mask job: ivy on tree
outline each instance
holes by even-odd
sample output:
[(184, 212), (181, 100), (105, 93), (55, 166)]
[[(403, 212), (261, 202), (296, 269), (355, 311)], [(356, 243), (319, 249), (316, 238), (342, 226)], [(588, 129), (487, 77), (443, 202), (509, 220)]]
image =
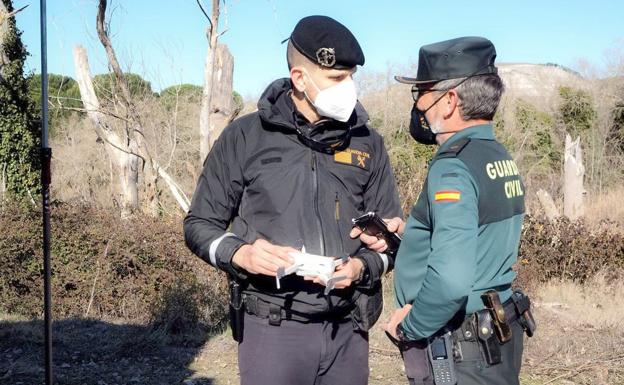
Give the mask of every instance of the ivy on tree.
[[(22, 43), (21, 38), (21, 32), (17, 30), (14, 17), (10, 17), (3, 20), (6, 31), (0, 42), (0, 47), (4, 52), (5, 62), (0, 70), (0, 181), (3, 176), (6, 184), (7, 196), (16, 198), (33, 196), (40, 193), (40, 184), (39, 177), (41, 168), (39, 155), (41, 127), (40, 120), (35, 107), (28, 94), (28, 84), (23, 72), (24, 62), (28, 53)], [(13, 8), (11, 0), (2, 0), (8, 12), (12, 12)]]

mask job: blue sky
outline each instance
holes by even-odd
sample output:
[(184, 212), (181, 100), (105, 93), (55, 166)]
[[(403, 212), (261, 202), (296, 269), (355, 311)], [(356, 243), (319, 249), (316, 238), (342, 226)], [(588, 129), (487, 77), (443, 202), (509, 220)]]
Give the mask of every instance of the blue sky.
[[(350, 28), (361, 44), (366, 57), (364, 71), (386, 73), (389, 66), (408, 67), (417, 61), (418, 49), (421, 45), (465, 35), (485, 36), (494, 42), (498, 53), (498, 62), (557, 63), (577, 70), (581, 58), (600, 68), (604, 65), (608, 51), (618, 46), (623, 47), (624, 31), (623, 25), (624, 1), (612, 0), (582, 1), (578, 0), (472, 1), (438, 1), (410, 0), (395, 1), (317, 0), (226, 0), (227, 13), (222, 14), (220, 28), (230, 28), (221, 41), (229, 46), (235, 58), (234, 89), (246, 96), (257, 96), (273, 79), (286, 76), (285, 45), (279, 43), (288, 36), (299, 19), (312, 14), (323, 14), (335, 18)], [(123, 68), (138, 73), (151, 82), (155, 91), (177, 83), (203, 84), (203, 68), (207, 45), (205, 34), (206, 20), (194, 0), (109, 0), (109, 9), (113, 9), (111, 26), (112, 40)], [(107, 72), (105, 53), (95, 33), (96, 0), (48, 0), (48, 72), (74, 76), (72, 49), (76, 44), (83, 44), (88, 50), (92, 73)], [(18, 28), (23, 31), (23, 39), (31, 54), (27, 64), (27, 71), (40, 72), (39, 0), (13, 0), (14, 7), (30, 4), (17, 18)], [(211, 1), (203, 0), (209, 11)]]

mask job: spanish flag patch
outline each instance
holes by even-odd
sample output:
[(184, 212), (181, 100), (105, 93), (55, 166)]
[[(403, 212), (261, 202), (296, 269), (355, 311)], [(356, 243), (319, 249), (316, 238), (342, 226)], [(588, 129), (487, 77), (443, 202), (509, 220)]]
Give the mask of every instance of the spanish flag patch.
[(434, 198), (435, 202), (456, 202), (460, 200), (461, 196), (461, 195), (460, 191), (456, 190), (443, 190), (435, 193)]

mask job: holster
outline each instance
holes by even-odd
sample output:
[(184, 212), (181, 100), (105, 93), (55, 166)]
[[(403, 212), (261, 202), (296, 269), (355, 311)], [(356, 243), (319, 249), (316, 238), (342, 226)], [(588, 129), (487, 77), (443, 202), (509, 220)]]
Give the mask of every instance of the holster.
[(243, 339), (244, 313), (244, 300), (241, 285), (236, 279), (230, 278), (229, 283), (230, 300), (229, 301), (229, 320), (233, 339), (238, 342), (241, 343)]
[(514, 304), (515, 310), (518, 317), (518, 321), (524, 330), (528, 337), (532, 337), (536, 329), (536, 323), (533, 317), (530, 307), (530, 301), (529, 297), (524, 294), (520, 289), (515, 289), (511, 297)]
[(501, 302), (497, 291), (493, 290), (488, 290), (481, 295), (481, 298), (486, 308), (490, 311), (492, 318), (494, 330), (501, 343), (505, 343), (512, 339), (512, 335), (511, 327), (507, 321), (507, 316), (503, 305)]
[(477, 330), (478, 339), (481, 345), (485, 360), (490, 365), (495, 365), (501, 363), (502, 359), (501, 351), (501, 347), (497, 337), (494, 331), (493, 321), (491, 312), (487, 309), (483, 309), (474, 313), (475, 319), (475, 327)]

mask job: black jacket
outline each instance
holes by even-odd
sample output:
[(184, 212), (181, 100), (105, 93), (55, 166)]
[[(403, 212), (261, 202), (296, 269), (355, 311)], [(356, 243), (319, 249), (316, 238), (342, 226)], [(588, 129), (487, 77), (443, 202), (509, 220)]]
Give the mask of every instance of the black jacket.
[[(359, 102), (350, 120), (345, 124), (331, 120), (312, 126), (297, 113), (289, 94), (291, 87), (289, 79), (280, 79), (270, 85), (260, 99), (257, 111), (237, 119), (226, 127), (208, 155), (187, 216), (183, 222), (187, 246), (201, 258), (245, 282), (245, 292), (300, 313), (315, 315), (351, 306), (357, 295), (354, 287), (333, 290), (326, 299), (320, 285), (304, 281), (301, 277), (292, 275), (282, 279), (281, 289), (277, 291), (275, 277), (247, 274), (230, 264), (234, 253), (243, 245), (262, 238), (274, 244), (304, 249), (310, 253), (329, 256), (351, 255), (362, 259), (368, 270), (368, 279), (358, 285), (364, 289), (377, 286), (385, 270), (392, 268), (394, 261), (364, 248), (359, 240), (350, 239), (351, 219), (368, 211), (376, 211), (383, 217), (401, 216), (400, 205), (390, 164), (381, 136), (367, 126), (368, 116)], [(351, 125), (351, 140), (341, 150), (334, 153), (317, 151), (305, 145), (294, 127), (296, 118), (301, 132), (317, 140), (343, 131)]]

